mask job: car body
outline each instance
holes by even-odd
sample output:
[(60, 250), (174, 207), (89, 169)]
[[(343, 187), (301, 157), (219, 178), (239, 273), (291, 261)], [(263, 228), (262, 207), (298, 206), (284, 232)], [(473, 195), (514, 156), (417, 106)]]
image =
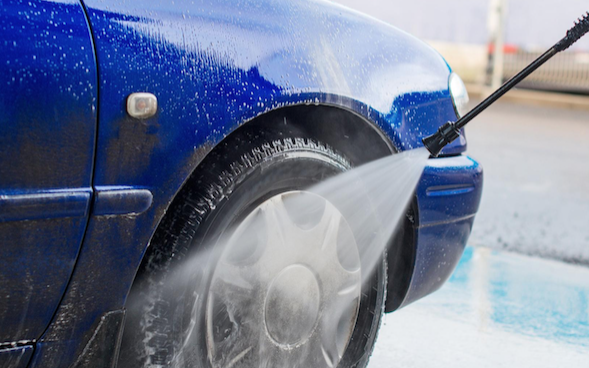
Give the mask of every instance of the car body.
[[(26, 2), (9, 0), (0, 8), (2, 51), (0, 58), (0, 258), (0, 365), (10, 367), (83, 367), (114, 365), (128, 294), (153, 235), (177, 193), (206, 156), (225, 139), (253, 121), (262, 126), (281, 124), (280, 115), (298, 115), (309, 124), (295, 128), (322, 137), (334, 146), (359, 147), (359, 160), (365, 161), (422, 146), (421, 139), (456, 116), (448, 85), (451, 69), (431, 47), (390, 26), (331, 3), (319, 1), (163, 1), (59, 0)], [(409, 214), (389, 251), (388, 311), (396, 310), (438, 289), (449, 276), (465, 248), (482, 191), (482, 168), (464, 153), (467, 144), (462, 137), (435, 159), (430, 159), (418, 186)], [(158, 114), (146, 119), (134, 119), (126, 113), (127, 97), (133, 92), (149, 92), (158, 97)]]

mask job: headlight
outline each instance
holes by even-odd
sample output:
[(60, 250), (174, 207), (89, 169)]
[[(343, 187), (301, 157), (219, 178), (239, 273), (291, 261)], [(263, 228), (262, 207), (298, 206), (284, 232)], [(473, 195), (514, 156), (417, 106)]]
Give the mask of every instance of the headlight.
[(452, 98), (456, 114), (460, 118), (468, 112), (468, 108), (469, 96), (467, 91), (465, 85), (460, 77), (455, 73), (451, 73), (449, 80), (449, 88)]

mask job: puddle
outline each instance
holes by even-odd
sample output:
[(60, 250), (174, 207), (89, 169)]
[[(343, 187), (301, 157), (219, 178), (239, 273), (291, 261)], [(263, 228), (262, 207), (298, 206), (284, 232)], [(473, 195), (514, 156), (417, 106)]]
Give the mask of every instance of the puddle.
[(468, 247), (454, 274), (445, 286), (439, 291), (407, 308), (385, 317), (384, 322), (370, 367), (377, 368), (400, 366), (409, 368), (428, 367), (434, 362), (436, 367), (589, 367), (589, 268), (481, 248)]

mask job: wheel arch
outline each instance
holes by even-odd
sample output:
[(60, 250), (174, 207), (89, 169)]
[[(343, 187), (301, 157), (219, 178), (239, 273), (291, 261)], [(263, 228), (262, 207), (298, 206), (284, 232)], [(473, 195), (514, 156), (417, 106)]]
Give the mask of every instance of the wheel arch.
[[(342, 152), (355, 167), (397, 152), (398, 150), (387, 135), (377, 124), (352, 110), (340, 106), (325, 104), (298, 104), (276, 109), (258, 116), (237, 127), (209, 151), (186, 179), (185, 183), (195, 176), (215, 150), (248, 132), (264, 131), (277, 140), (282, 136), (296, 136), (318, 140), (333, 148), (337, 152)], [(407, 292), (412, 275), (415, 255), (415, 223), (417, 207), (415, 202), (410, 207), (404, 221), (391, 240), (387, 257), (389, 283), (387, 289), (386, 312), (392, 312), (400, 306)], [(184, 184), (169, 204), (168, 209), (174, 208), (182, 198), (182, 190), (188, 190)], [(149, 246), (143, 257), (142, 265), (151, 252), (158, 251)], [(161, 231), (162, 217), (154, 235)]]

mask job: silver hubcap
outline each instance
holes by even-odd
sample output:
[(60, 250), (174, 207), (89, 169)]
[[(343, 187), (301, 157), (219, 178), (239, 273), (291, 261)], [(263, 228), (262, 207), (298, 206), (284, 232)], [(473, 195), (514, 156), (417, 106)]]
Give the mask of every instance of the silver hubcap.
[(206, 317), (208, 354), (213, 367), (336, 367), (351, 337), (358, 313), (361, 289), (360, 259), (351, 228), (337, 209), (322, 198), (309, 192), (296, 191), (278, 195), (261, 204), (242, 222), (229, 239), (213, 275), (208, 296)]

